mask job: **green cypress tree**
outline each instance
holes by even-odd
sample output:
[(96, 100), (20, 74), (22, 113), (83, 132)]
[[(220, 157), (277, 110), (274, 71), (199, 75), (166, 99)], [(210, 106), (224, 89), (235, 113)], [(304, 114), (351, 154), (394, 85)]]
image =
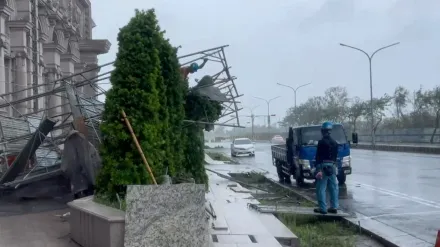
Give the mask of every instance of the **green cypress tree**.
[(169, 168), (168, 171), (171, 176), (174, 176), (182, 171), (183, 167), (184, 151), (185, 136), (183, 134), (183, 121), (185, 117), (185, 110), (184, 105), (188, 87), (187, 82), (183, 80), (180, 71), (180, 66), (177, 57), (177, 48), (172, 47), (169, 40), (164, 40), (160, 49), (161, 69), (161, 73), (164, 80), (165, 89), (164, 92), (164, 101), (163, 106), (166, 106), (167, 121), (168, 123), (167, 127), (162, 130), (167, 139), (167, 157), (166, 166)]
[(103, 165), (97, 179), (96, 194), (104, 195), (111, 200), (116, 200), (116, 194), (125, 195), (126, 185), (133, 184), (146, 184), (153, 182), (147, 171), (135, 146), (125, 123), (122, 121), (121, 110), (125, 111), (143, 150), (156, 177), (163, 174), (165, 169), (163, 165), (168, 151), (166, 144), (169, 138), (162, 135), (169, 124), (165, 98), (165, 85), (161, 67), (164, 63), (160, 56), (163, 50), (164, 39), (157, 22), (154, 10), (144, 11), (136, 11), (135, 15), (126, 26), (121, 29), (118, 35), (119, 50), (114, 64), (115, 68), (111, 75), (112, 88), (107, 92), (104, 112), (102, 117), (101, 132), (104, 139), (100, 149)]

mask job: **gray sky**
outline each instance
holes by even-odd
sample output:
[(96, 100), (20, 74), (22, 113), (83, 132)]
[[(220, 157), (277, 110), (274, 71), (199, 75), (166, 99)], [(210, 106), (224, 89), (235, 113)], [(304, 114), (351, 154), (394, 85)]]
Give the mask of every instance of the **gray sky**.
[[(255, 114), (266, 114), (267, 110), (266, 103), (253, 97), (271, 98), (281, 96), (271, 104), (271, 112), (278, 115), (275, 120), (285, 115), (286, 109), (294, 104), (293, 92), (287, 88), (276, 86), (277, 81), (294, 87), (309, 82), (313, 84), (298, 90), (298, 105), (311, 96), (322, 95), (325, 89), (332, 86), (342, 86), (347, 88), (350, 95), (368, 99), (369, 93), (368, 61), (365, 55), (357, 51), (339, 46), (339, 42), (361, 48), (370, 53), (383, 46), (397, 42), (402, 44), (377, 53), (373, 60), (373, 95), (391, 94), (396, 86), (401, 85), (416, 91), (422, 84), (425, 89), (437, 86), (440, 78), (440, 13), (440, 0), (282, 0), (274, 1), (252, 0), (204, 0), (171, 1), (167, 0), (93, 0), (93, 17), (97, 26), (94, 30), (94, 39), (109, 39), (112, 44), (111, 52), (100, 57), (100, 64), (114, 60), (117, 50), (116, 38), (119, 28), (125, 25), (134, 14), (134, 8), (144, 9), (155, 8), (161, 27), (167, 31), (167, 35), (175, 46), (182, 45), (180, 55), (226, 44), (231, 45), (226, 50), (228, 62), (232, 67), (231, 73), (239, 78), (236, 82), (239, 91), (245, 94), (241, 100), (244, 106), (260, 106), (255, 110)], [(211, 71), (216, 72), (214, 66), (208, 63), (205, 69), (193, 75), (191, 79), (198, 78)], [(242, 114), (248, 114), (249, 110), (244, 110)]]

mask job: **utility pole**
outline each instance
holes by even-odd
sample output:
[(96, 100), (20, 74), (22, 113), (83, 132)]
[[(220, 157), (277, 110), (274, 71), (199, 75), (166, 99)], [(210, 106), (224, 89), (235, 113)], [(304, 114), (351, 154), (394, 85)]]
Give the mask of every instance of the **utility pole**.
[(247, 107), (246, 108), (250, 109), (251, 115), (249, 117), (251, 118), (251, 122), (252, 140), (255, 140), (254, 125), (255, 116), (253, 112), (255, 108), (259, 107), (258, 106), (258, 105), (251, 108)]
[(267, 105), (267, 113), (268, 129), (270, 135), (271, 125), (271, 120), (270, 116), (271, 118), (270, 111), (270, 105), (271, 101), (275, 100), (276, 99), (281, 97), (279, 96), (272, 98), (268, 100), (263, 98), (257, 97), (253, 97), (264, 101), (265, 101)]
[(294, 107), (296, 110), (297, 106), (297, 90), (303, 87), (311, 84), (312, 83), (307, 83), (299, 86), (295, 88), (291, 87), (291, 86), (279, 83), (276, 84), (278, 85), (290, 88), (291, 89), (294, 91)]
[(253, 140), (257, 139), (255, 138), (254, 125), (254, 121), (256, 117), (268, 117), (265, 115), (254, 115), (252, 111), (251, 115), (241, 116), (243, 117), (247, 117), (251, 118), (251, 125), (252, 131), (251, 129), (252, 133), (252, 140)]
[(369, 61), (370, 89), (370, 101), (371, 127), (372, 146), (374, 150), (375, 148), (375, 139), (374, 124), (375, 126), (374, 117), (373, 94), (372, 72), (372, 60), (375, 54), (384, 49), (400, 44), (400, 42), (397, 42), (390, 45), (379, 48), (370, 55), (362, 49), (344, 44), (340, 43), (341, 46), (349, 48), (360, 51), (361, 52), (366, 55)]
[[(37, 95), (39, 90), (38, 91), (39, 79), (39, 69), (40, 71), (39, 64), (39, 55), (40, 57), (39, 48), (39, 36), (38, 32), (39, 28), (39, 22), (38, 15), (39, 13), (38, 8), (38, 4), (39, 0), (30, 0), (31, 8), (32, 30), (31, 38), (32, 40), (32, 51), (33, 73), (33, 95)], [(33, 111), (36, 112), (39, 110), (38, 101), (38, 99), (34, 99), (33, 102)]]

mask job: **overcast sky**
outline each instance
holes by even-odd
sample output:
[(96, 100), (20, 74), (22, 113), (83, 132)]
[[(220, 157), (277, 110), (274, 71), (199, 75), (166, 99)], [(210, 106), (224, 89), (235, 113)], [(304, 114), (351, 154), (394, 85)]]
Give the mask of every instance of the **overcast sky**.
[[(358, 96), (365, 99), (369, 99), (369, 74), (367, 57), (358, 51), (342, 47), (338, 43), (343, 43), (361, 48), (370, 53), (383, 46), (401, 41), (400, 45), (381, 51), (373, 58), (373, 93), (377, 96), (386, 93), (391, 94), (396, 86), (401, 85), (413, 91), (420, 87), (431, 88), (439, 84), (440, 78), (440, 0), (280, 0), (274, 1), (252, 0), (180, 0), (93, 0), (93, 17), (96, 24), (93, 35), (95, 39), (108, 39), (113, 44), (109, 53), (100, 57), (100, 64), (114, 60), (117, 50), (116, 38), (119, 28), (125, 25), (134, 14), (134, 8), (144, 9), (155, 8), (161, 27), (167, 31), (167, 35), (175, 46), (181, 45), (180, 55), (227, 44), (226, 54), (233, 75), (237, 77), (236, 83), (239, 91), (245, 95), (241, 100), (244, 106), (251, 107), (259, 105), (255, 110), (255, 114), (267, 114), (266, 103), (253, 97), (271, 98), (281, 96), (271, 104), (271, 112), (277, 115), (276, 120), (285, 115), (286, 109), (294, 104), (293, 90), (275, 85), (278, 82), (295, 87), (312, 81), (311, 85), (298, 90), (298, 105), (309, 97), (323, 94), (326, 88), (333, 86), (341, 86), (346, 87), (351, 96)], [(213, 70), (208, 63), (205, 69), (193, 75), (191, 79), (198, 78)], [(244, 110), (243, 115), (248, 114), (249, 110)]]

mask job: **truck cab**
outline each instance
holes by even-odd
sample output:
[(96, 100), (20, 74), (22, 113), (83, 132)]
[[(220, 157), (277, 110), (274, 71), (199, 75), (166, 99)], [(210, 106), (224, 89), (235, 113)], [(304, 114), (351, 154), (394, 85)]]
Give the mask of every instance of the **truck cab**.
[[(290, 178), (291, 174), (295, 179), (297, 184), (300, 186), (304, 184), (304, 179), (315, 180), (315, 159), (318, 141), (322, 138), (320, 125), (311, 125), (313, 126), (289, 127), (289, 136), (286, 140), (286, 144), (272, 146), (272, 152), (273, 164), (276, 166), (278, 175), (280, 182), (291, 183)], [(350, 146), (343, 127), (341, 124), (334, 124), (331, 136), (338, 144), (337, 173), (337, 178), (340, 184), (344, 184), (346, 180), (346, 176), (352, 173), (351, 165)]]

